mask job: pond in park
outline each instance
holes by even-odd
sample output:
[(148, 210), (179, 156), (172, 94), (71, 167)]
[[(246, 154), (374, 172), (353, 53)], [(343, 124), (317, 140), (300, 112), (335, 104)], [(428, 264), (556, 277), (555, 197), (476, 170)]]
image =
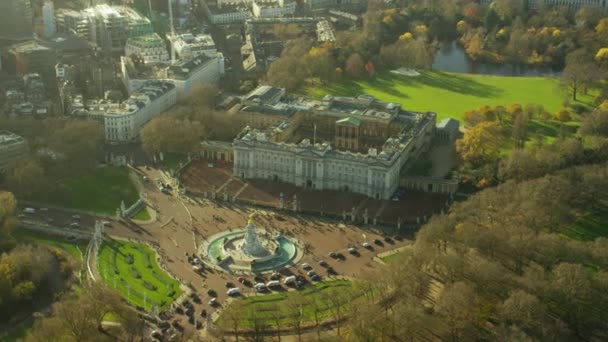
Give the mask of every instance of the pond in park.
[(456, 41), (442, 43), (433, 63), (433, 69), (438, 70), (461, 73), (494, 75), (503, 76), (561, 76), (561, 70), (554, 70), (550, 67), (546, 66), (535, 66), (519, 64), (498, 64), (476, 61), (468, 57), (463, 47)]

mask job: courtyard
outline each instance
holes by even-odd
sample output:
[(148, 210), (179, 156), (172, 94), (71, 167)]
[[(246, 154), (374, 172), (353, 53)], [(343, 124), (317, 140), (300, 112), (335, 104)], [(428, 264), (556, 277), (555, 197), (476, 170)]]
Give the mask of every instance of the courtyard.
[(268, 180), (244, 180), (232, 176), (231, 164), (208, 166), (213, 162), (206, 160), (195, 160), (184, 169), (181, 175), (181, 181), (189, 193), (196, 197), (204, 197), (205, 193), (209, 196), (212, 191), (216, 190), (218, 199), (223, 200), (225, 195), (229, 199), (233, 198), (238, 203), (274, 209), (280, 209), (281, 193), (283, 197), (283, 208), (293, 212), (295, 198), (298, 213), (308, 214), (343, 220), (354, 210), (357, 217), (357, 223), (363, 223), (361, 218), (367, 210), (370, 224), (374, 218), (378, 219), (376, 223), (396, 227), (399, 220), (404, 225), (416, 224), (420, 220), (442, 211), (445, 207), (449, 195), (412, 191), (407, 191), (405, 196), (398, 201), (376, 200), (363, 195), (350, 192), (329, 190), (319, 190), (307, 189), (290, 184)]

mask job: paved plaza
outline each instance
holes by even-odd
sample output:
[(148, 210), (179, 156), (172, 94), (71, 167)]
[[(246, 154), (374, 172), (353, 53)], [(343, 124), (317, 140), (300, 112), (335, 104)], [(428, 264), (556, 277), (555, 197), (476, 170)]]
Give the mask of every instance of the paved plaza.
[(362, 223), (364, 214), (366, 210), (371, 224), (375, 216), (378, 224), (396, 227), (400, 219), (403, 225), (416, 223), (424, 218), (440, 212), (445, 209), (448, 195), (442, 194), (411, 191), (407, 191), (401, 200), (397, 202), (386, 200), (375, 200), (363, 195), (349, 192), (339, 191), (306, 189), (289, 184), (267, 180), (244, 180), (232, 176), (231, 164), (216, 165), (212, 161), (200, 160), (195, 160), (184, 169), (180, 178), (182, 183), (193, 196), (200, 197), (209, 196), (214, 190), (221, 201), (226, 196), (230, 199), (234, 198), (236, 202), (279, 209), (281, 193), (283, 197), (283, 205), (286, 210), (293, 210), (294, 198), (297, 202), (297, 212), (343, 219), (343, 213), (350, 214), (354, 208), (358, 223)]

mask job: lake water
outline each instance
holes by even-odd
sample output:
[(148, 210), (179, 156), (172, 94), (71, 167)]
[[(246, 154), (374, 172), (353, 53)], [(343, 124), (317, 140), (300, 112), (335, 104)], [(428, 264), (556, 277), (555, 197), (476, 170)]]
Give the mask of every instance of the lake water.
[(442, 44), (437, 54), (433, 63), (433, 69), (438, 70), (462, 73), (495, 75), (508, 76), (561, 76), (561, 71), (557, 70), (553, 70), (549, 67), (530, 66), (510, 64), (494, 64), (474, 61), (467, 56), (463, 48), (456, 41), (448, 42)]

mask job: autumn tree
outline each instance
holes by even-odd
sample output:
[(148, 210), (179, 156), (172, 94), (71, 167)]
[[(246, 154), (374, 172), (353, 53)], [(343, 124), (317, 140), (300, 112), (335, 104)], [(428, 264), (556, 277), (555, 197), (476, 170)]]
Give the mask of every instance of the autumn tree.
[(312, 43), (309, 39), (299, 38), (299, 39), (288, 41), (285, 46), (281, 54), (281, 57), (271, 64), (266, 74), (265, 79), (268, 83), (279, 86), (284, 87), (289, 90), (294, 90), (302, 85), (309, 75), (309, 67), (307, 63), (303, 63), (303, 57), (307, 56), (312, 47)]
[(599, 108), (588, 115), (584, 118), (580, 128), (579, 133), (587, 135), (600, 136), (608, 137), (608, 111)]
[(522, 112), (516, 115), (513, 125), (512, 130), (512, 137), (516, 147), (519, 148), (523, 148), (527, 139), (528, 133), (528, 115)]
[(305, 308), (308, 304), (308, 299), (298, 292), (293, 295), (288, 297), (286, 302), (287, 308), (287, 313), (289, 317), (290, 323), (296, 334), (299, 342), (301, 341), (302, 333), (302, 326), (305, 316), (304, 312)]
[(197, 145), (203, 138), (204, 127), (198, 122), (192, 122), (188, 120), (181, 120), (168, 116), (160, 116), (155, 118), (145, 125), (140, 134), (143, 147), (146, 151), (154, 153), (162, 152), (188, 153), (195, 150)]
[(360, 55), (356, 53), (349, 55), (345, 65), (345, 70), (348, 75), (355, 78), (358, 78), (364, 75), (364, 62)]
[(581, 88), (585, 94), (588, 88), (597, 76), (598, 71), (590, 55), (586, 49), (582, 48), (569, 53), (566, 57), (566, 65), (563, 72), (562, 77), (563, 82), (567, 85), (571, 92), (573, 101), (576, 101), (578, 92)]
[[(4, 191), (0, 191), (0, 242), (8, 242), (8, 238), (12, 235), (12, 233), (19, 223), (15, 215), (15, 211), (17, 202), (13, 194), (9, 192)], [(0, 243), (0, 251), (2, 251), (5, 247), (3, 243)]]
[(501, 139), (499, 129), (495, 122), (482, 122), (477, 125), (469, 129), (465, 132), (463, 137), (456, 142), (456, 150), (464, 161), (474, 164), (479, 164), (494, 160), (498, 157)]
[(7, 176), (6, 182), (13, 192), (25, 198), (29, 198), (34, 194), (40, 192), (44, 187), (46, 183), (43, 169), (35, 159), (28, 159), (19, 162), (12, 170), (10, 170)]

